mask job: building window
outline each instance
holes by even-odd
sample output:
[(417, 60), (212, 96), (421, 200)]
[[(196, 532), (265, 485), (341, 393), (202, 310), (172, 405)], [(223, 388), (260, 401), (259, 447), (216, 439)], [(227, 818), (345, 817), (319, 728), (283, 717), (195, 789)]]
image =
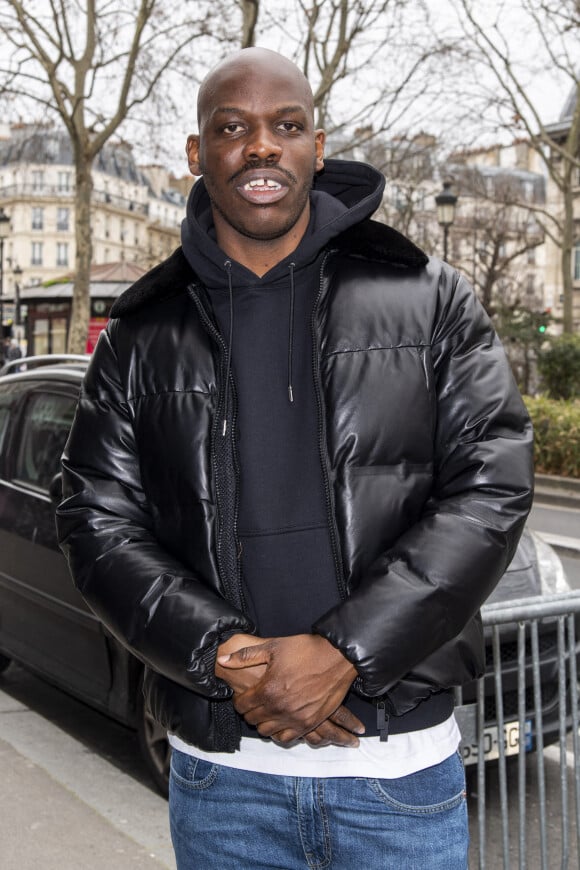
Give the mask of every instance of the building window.
[(32, 242), (31, 249), (31, 266), (39, 266), (43, 264), (43, 242)]
[(40, 207), (32, 207), (32, 217), (31, 226), (32, 230), (43, 230), (44, 224), (44, 209)]
[(573, 271), (574, 281), (580, 281), (580, 244), (577, 244), (574, 249), (573, 266)]
[(58, 192), (70, 192), (71, 188), (71, 175), (70, 171), (58, 171)]
[(32, 188), (33, 192), (42, 192), (44, 185), (44, 172), (41, 170), (33, 170), (31, 174), (32, 178)]
[(526, 282), (526, 291), (527, 295), (532, 296), (535, 294), (535, 274), (531, 273), (527, 275)]
[(523, 181), (523, 187), (524, 199), (527, 201), (533, 201), (534, 197), (534, 182), (530, 180)]
[(527, 263), (530, 265), (535, 265), (536, 261), (536, 249), (537, 248), (533, 247), (528, 249), (527, 254)]
[(64, 242), (58, 242), (57, 245), (57, 255), (56, 266), (68, 266), (68, 243)]
[(57, 210), (57, 231), (69, 231), (69, 222), (70, 212), (69, 208), (59, 207)]

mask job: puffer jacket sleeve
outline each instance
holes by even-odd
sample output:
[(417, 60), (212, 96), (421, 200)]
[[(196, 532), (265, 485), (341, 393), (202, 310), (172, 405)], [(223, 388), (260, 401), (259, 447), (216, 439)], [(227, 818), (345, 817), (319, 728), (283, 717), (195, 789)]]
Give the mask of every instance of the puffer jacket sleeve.
[(361, 678), (356, 682), (364, 695), (374, 697), (386, 694), (401, 679), (456, 637), (476, 614), (510, 563), (532, 502), (533, 482), (533, 437), (531, 424), (501, 345), (486, 314), (468, 283), (449, 267), (443, 265), (439, 287), (439, 303), (433, 325), (432, 344), (437, 422), (434, 448), (435, 462), (433, 490), (420, 518), (390, 548), (376, 559), (348, 598), (317, 621), (312, 630), (324, 636), (355, 665)]
[(218, 640), (234, 632), (253, 632), (253, 627), (245, 617), (158, 543), (154, 535), (152, 520), (141, 484), (139, 460), (129, 406), (126, 400), (109, 334), (105, 330), (100, 338), (83, 383), (77, 411), (63, 458), (63, 501), (57, 511), (57, 528), (60, 545), (68, 561), (73, 580), (88, 604), (116, 638), (141, 660), (166, 677), (205, 696), (216, 698), (228, 697), (232, 691), (213, 674)]

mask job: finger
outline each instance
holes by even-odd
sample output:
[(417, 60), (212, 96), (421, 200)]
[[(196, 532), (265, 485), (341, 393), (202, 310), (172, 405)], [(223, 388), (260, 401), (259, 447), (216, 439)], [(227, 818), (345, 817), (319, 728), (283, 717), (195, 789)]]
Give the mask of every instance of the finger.
[(270, 663), (272, 654), (268, 644), (261, 644), (252, 646), (244, 647), (227, 655), (221, 655), (217, 657), (218, 664), (226, 668), (246, 668)]
[(342, 704), (328, 719), (343, 729), (361, 735), (365, 733), (366, 729), (364, 725), (349, 709)]
[(357, 736), (337, 725), (333, 724), (329, 719), (322, 723), (312, 732), (310, 732), (304, 736), (304, 740), (313, 746), (334, 745), (350, 748), (358, 747), (360, 742)]
[(270, 737), (275, 744), (288, 748), (294, 746), (301, 742), (301, 737), (292, 729), (284, 729), (284, 730), (277, 732)]
[(326, 737), (322, 736), (318, 729), (305, 735), (303, 739), (306, 743), (315, 748), (331, 745), (331, 740)]

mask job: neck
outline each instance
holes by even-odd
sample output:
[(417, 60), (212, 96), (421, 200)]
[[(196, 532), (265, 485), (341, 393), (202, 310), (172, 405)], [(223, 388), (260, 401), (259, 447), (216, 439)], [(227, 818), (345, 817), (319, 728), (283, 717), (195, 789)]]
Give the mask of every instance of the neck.
[(217, 242), (221, 249), (230, 257), (260, 277), (267, 273), (296, 249), (305, 233), (309, 222), (309, 208), (304, 213), (292, 228), (280, 238), (264, 240), (254, 239), (244, 236), (234, 231), (220, 219), (221, 216), (214, 215)]

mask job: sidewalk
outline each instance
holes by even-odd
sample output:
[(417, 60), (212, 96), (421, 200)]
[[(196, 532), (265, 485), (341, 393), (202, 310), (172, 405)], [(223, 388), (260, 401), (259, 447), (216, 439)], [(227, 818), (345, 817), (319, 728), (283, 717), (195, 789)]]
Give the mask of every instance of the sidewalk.
[(0, 867), (4, 870), (123, 870), (174, 870), (175, 865), (169, 837), (166, 801), (115, 768), (49, 722), (0, 690)]

